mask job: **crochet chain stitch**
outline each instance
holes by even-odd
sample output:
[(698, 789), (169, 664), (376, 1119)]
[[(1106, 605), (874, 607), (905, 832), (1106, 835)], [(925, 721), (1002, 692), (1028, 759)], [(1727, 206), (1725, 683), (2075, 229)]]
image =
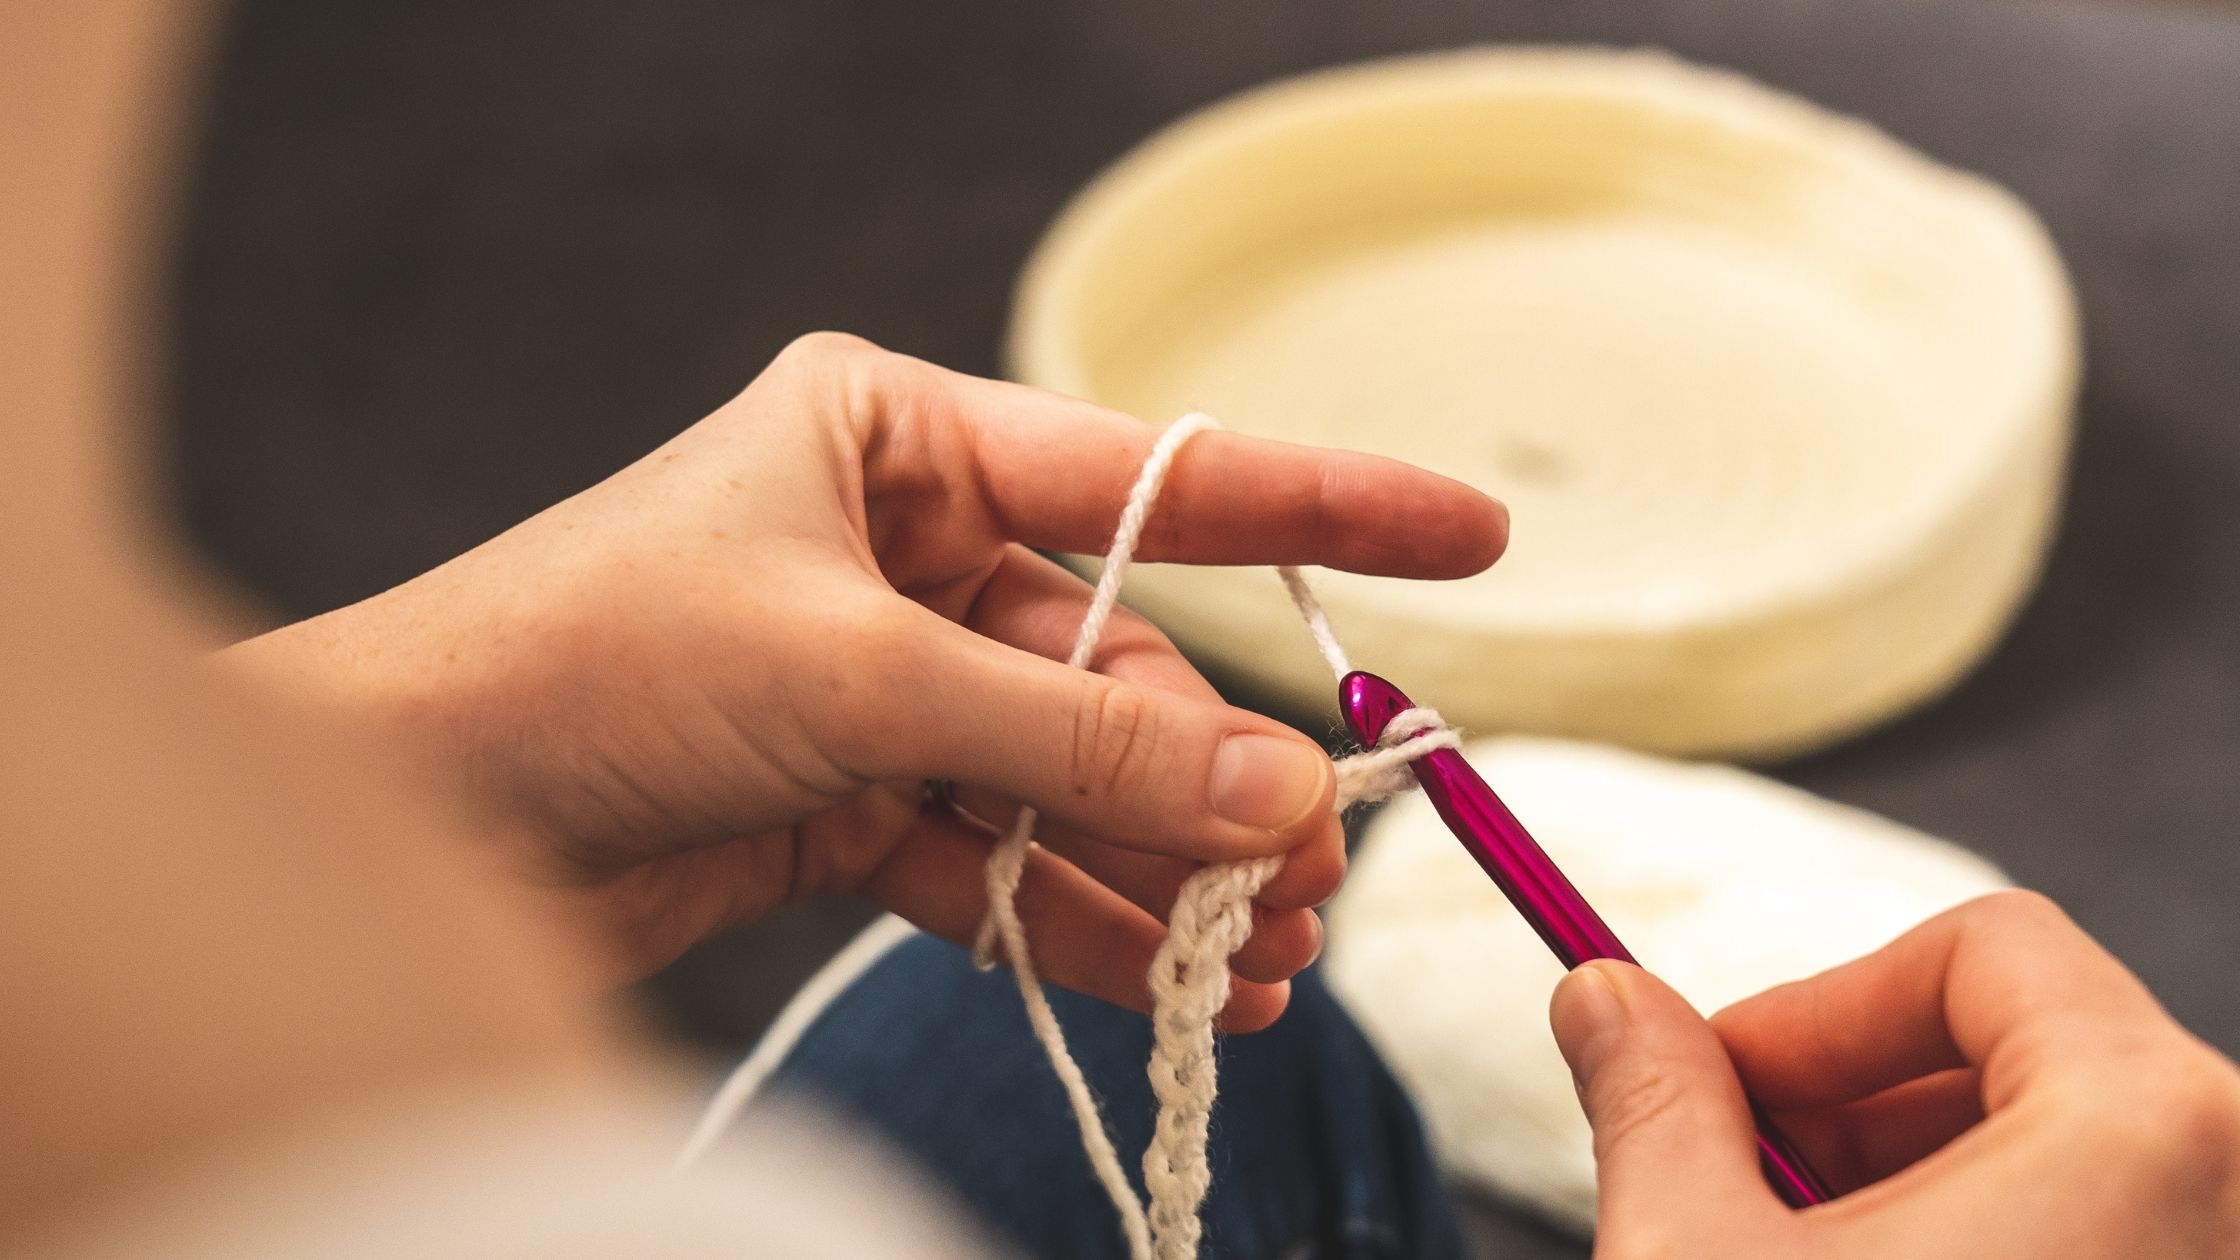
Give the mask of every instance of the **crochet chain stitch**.
[[(1201, 1237), (1199, 1211), (1211, 1184), (1206, 1150), (1210, 1113), (1217, 1093), (1214, 1025), (1231, 992), (1228, 961), (1252, 931), (1252, 900), (1281, 867), (1280, 855), (1209, 865), (1183, 882), (1151, 969), (1153, 1046), (1147, 1070), (1159, 1110), (1142, 1165), (1150, 1204), (1137, 1200), (1092, 1094), (1041, 986), (1015, 903), (1037, 815), (1024, 807), (990, 855), (984, 872), (989, 906), (975, 945), (974, 962), (985, 970), (1001, 958), (1010, 964), (1031, 1025), (1066, 1093), (1093, 1171), (1117, 1210), (1132, 1260), (1195, 1260)], [(1068, 663), (1082, 669), (1092, 660), (1157, 497), (1182, 447), (1196, 434), (1220, 427), (1210, 416), (1193, 412), (1170, 426), (1155, 442), (1126, 501)], [(1394, 716), (1372, 750), (1338, 760), (1336, 808), (1386, 798), (1413, 786), (1407, 763), (1436, 749), (1459, 747), (1459, 736), (1431, 710), (1419, 708)], [(1334, 676), (1342, 679), (1352, 667), (1321, 606), (1297, 568), (1276, 566), (1284, 585)]]
[[(1133, 1192), (1092, 1094), (1042, 988), (1015, 904), (1037, 813), (1027, 806), (992, 850), (985, 869), (988, 909), (975, 943), (974, 960), (983, 970), (1008, 960), (1033, 1032), (1062, 1084), (1095, 1175), (1119, 1213), (1131, 1260), (1195, 1260), (1201, 1237), (1200, 1209), (1211, 1183), (1206, 1148), (1210, 1114), (1217, 1090), (1213, 1027), (1231, 992), (1228, 961), (1252, 933), (1252, 900), (1281, 867), (1280, 856), (1209, 865), (1184, 881), (1169, 917), (1168, 935), (1155, 955), (1148, 981), (1153, 1001), (1153, 1047), (1147, 1070), (1158, 1106), (1153, 1135), (1142, 1161), (1149, 1208)], [(1117, 604), (1118, 593), (1154, 504), (1179, 451), (1190, 438), (1219, 424), (1200, 412), (1171, 425), (1154, 444), (1128, 497), (1068, 663), (1085, 669)], [(1394, 716), (1370, 750), (1337, 760), (1336, 808), (1388, 798), (1414, 785), (1407, 764), (1438, 748), (1459, 748), (1459, 735), (1428, 708), (1411, 708)], [(675, 1162), (680, 1172), (697, 1164), (744, 1109), (766, 1070), (760, 1049), (727, 1079), (708, 1105)], [(1320, 605), (1296, 567), (1276, 568), (1334, 677), (1342, 679), (1352, 668)]]

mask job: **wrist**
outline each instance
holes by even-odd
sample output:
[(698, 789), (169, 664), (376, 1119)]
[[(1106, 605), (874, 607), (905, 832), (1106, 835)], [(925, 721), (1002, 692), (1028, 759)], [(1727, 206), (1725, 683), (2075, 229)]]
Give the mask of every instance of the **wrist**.
[(332, 720), (342, 722), (413, 756), (452, 789), (487, 799), (491, 785), (473, 733), (477, 669), (458, 652), (433, 644), (428, 626), (393, 607), (403, 589), (277, 629), (226, 648), (219, 655), (220, 662), (295, 702), (320, 709)]

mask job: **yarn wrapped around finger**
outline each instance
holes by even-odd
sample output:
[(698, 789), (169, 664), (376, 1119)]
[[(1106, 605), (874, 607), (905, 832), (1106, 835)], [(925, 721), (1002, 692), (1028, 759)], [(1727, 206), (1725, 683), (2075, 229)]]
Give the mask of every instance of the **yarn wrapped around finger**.
[[(1116, 1209), (1131, 1260), (1195, 1260), (1201, 1239), (1200, 1211), (1211, 1183), (1206, 1147), (1217, 1082), (1214, 1028), (1230, 994), (1229, 960), (1252, 934), (1252, 900), (1281, 868), (1280, 856), (1211, 864), (1183, 881), (1147, 980), (1152, 1000), (1153, 1047), (1147, 1071), (1157, 1105), (1153, 1136), (1142, 1160), (1149, 1207), (1134, 1194), (1094, 1098), (1042, 988), (1015, 902), (1027, 855), (1033, 846), (1037, 811), (1023, 807), (992, 849), (984, 872), (988, 909), (977, 935), (973, 960), (984, 969), (1009, 962), (1033, 1032), (1063, 1087), (1094, 1174)], [(1155, 443), (1128, 497), (1068, 663), (1085, 669), (1116, 606), (1118, 593), (1165, 478), (1182, 446), (1197, 433), (1220, 427), (1210, 416), (1192, 413), (1168, 428)], [(1460, 747), (1460, 736), (1429, 708), (1411, 708), (1394, 716), (1371, 749), (1336, 761), (1336, 809), (1388, 798), (1414, 785), (1407, 764), (1435, 749)], [(677, 1158), (679, 1171), (698, 1163), (743, 1110), (768, 1069), (760, 1048), (718, 1090)], [(1321, 606), (1297, 569), (1279, 565), (1278, 573), (1334, 677), (1342, 679), (1352, 668)], [(928, 797), (959, 809), (947, 784), (928, 784)]]
[[(1280, 856), (1209, 865), (1186, 879), (1179, 891), (1148, 979), (1152, 1002), (1153, 1047), (1147, 1070), (1158, 1108), (1151, 1141), (1141, 1161), (1150, 1204), (1137, 1200), (1101, 1115), (1041, 986), (1015, 902), (1034, 831), (1036, 812), (1028, 807), (992, 850), (985, 871), (988, 909), (975, 944), (974, 961), (983, 968), (1009, 962), (1033, 1031), (1063, 1086), (1094, 1173), (1116, 1208), (1132, 1260), (1195, 1260), (1201, 1238), (1199, 1212), (1211, 1184), (1206, 1150), (1211, 1110), (1217, 1093), (1215, 1023), (1230, 994), (1229, 960), (1252, 934), (1252, 901), (1281, 867)], [(1085, 669), (1098, 644), (1161, 488), (1185, 442), (1219, 424), (1200, 412), (1172, 424), (1154, 444), (1128, 497), (1068, 663)], [(1372, 749), (1337, 761), (1337, 808), (1388, 798), (1414, 785), (1406, 764), (1436, 749), (1459, 747), (1460, 737), (1431, 710), (1417, 707), (1396, 716)], [(1279, 565), (1277, 570), (1317, 647), (1337, 679), (1353, 669), (1324, 612), (1297, 568)]]

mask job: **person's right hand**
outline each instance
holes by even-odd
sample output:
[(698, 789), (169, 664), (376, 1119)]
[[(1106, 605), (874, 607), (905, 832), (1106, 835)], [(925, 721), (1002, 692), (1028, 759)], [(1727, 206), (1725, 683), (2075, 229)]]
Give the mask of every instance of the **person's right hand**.
[[(2177, 1025), (2134, 977), (2042, 896), (2002, 892), (1945, 912), (1868, 957), (1745, 1000), (1706, 1022), (1664, 984), (1626, 964), (1592, 962), (1558, 986), (1550, 1015), (1594, 1130), (1600, 1195), (1596, 1255), (1602, 1260), (1675, 1260), (1680, 1257), (1803, 1260), (2185, 1260), (2240, 1257), (2240, 1071)], [(1843, 1196), (1830, 1204), (1792, 1213), (1773, 1196), (1757, 1166), (1744, 1082)]]

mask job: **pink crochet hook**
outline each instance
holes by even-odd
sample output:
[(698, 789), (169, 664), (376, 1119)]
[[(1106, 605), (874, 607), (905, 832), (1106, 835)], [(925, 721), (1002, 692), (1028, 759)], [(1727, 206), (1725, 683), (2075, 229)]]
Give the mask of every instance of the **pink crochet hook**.
[[(1447, 826), (1568, 969), (1594, 959), (1636, 960), (1459, 751), (1440, 748), (1410, 762), (1410, 769)], [(1767, 1179), (1784, 1202), (1799, 1208), (1829, 1200), (1833, 1195), (1790, 1140), (1753, 1104), (1759, 1155)], [(1380, 677), (1355, 670), (1340, 681), (1340, 706), (1354, 735), (1365, 747), (1374, 747), (1393, 717), (1414, 705), (1401, 691)]]

